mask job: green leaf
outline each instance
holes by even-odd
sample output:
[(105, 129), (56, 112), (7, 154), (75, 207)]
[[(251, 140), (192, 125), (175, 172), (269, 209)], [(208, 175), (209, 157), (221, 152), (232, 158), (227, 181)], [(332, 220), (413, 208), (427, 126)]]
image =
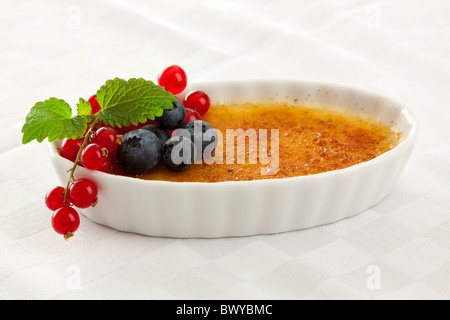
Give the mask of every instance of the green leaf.
[(173, 103), (178, 100), (172, 93), (165, 91), (162, 87), (141, 78), (137, 79), (133, 78), (127, 81), (116, 77), (114, 80), (110, 80), (104, 85), (100, 89), (97, 93), (97, 99), (102, 109), (99, 113), (99, 118), (107, 125), (121, 128), (123, 126), (135, 125), (146, 122), (149, 119), (153, 119), (163, 114), (164, 110), (173, 108)]
[(27, 116), (26, 121), (22, 129), (23, 136), (22, 143), (26, 144), (35, 139), (39, 142), (42, 142), (47, 137), (49, 142), (51, 142), (57, 139), (61, 139), (66, 138), (75, 139), (83, 136), (87, 128), (87, 122), (93, 118), (83, 115), (72, 117), (72, 111), (69, 105), (63, 100), (55, 98), (51, 98), (43, 102), (36, 103)]
[(77, 105), (77, 114), (81, 116), (82, 115), (87, 115), (85, 116), (91, 115), (92, 109), (90, 103), (82, 98), (81, 99), (80, 97), (79, 102)]
[[(126, 80), (117, 78), (104, 84), (97, 93), (97, 99), (102, 109), (98, 113), (98, 119), (106, 125), (118, 127), (134, 125), (162, 115), (164, 110), (173, 108), (173, 102), (178, 101), (174, 95), (166, 91), (162, 87), (141, 78)], [(57, 139), (69, 138), (73, 139), (81, 137), (85, 134), (88, 123), (95, 119), (95, 115), (91, 115), (92, 109), (89, 102), (80, 98), (77, 107), (77, 116), (72, 117), (72, 108), (64, 101), (53, 97), (43, 102), (38, 102), (31, 110), (22, 129), (23, 137), (22, 142), (26, 144), (35, 139), (41, 143), (46, 137), (51, 142)]]

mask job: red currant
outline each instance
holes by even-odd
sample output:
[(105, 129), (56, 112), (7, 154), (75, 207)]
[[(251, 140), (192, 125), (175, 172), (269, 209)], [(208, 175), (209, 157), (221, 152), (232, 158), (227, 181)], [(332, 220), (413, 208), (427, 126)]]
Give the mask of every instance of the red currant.
[(201, 119), (201, 115), (195, 110), (188, 108), (186, 108), (186, 117), (184, 121), (184, 123), (192, 120), (199, 120)]
[(185, 71), (180, 67), (176, 65), (173, 65), (168, 67), (162, 71), (158, 78), (158, 84), (163, 87), (168, 91), (174, 94), (178, 94), (182, 92), (186, 88), (187, 82), (187, 77)]
[(72, 234), (79, 229), (80, 222), (80, 218), (77, 212), (74, 208), (70, 207), (62, 207), (54, 212), (51, 221), (53, 229), (59, 234), (64, 234), (66, 239), (67, 239), (74, 235)]
[(91, 106), (91, 110), (92, 108), (91, 114), (95, 114), (99, 112), (101, 109), (101, 107), (96, 98), (98, 98), (97, 97), (96, 93), (95, 95), (91, 96), (88, 100)]
[(98, 171), (104, 172), (107, 173), (111, 173), (112, 171), (112, 162), (109, 155), (105, 158), (105, 162), (103, 166), (98, 169)]
[(209, 97), (205, 92), (198, 90), (197, 91), (193, 91), (187, 94), (183, 101), (185, 108), (189, 108), (195, 110), (202, 116), (207, 113), (210, 107), (210, 101)]
[(108, 127), (103, 127), (98, 130), (92, 138), (92, 142), (97, 144), (104, 148), (106, 148), (110, 153), (115, 151), (121, 143), (121, 137), (115, 129)]
[(104, 164), (108, 153), (106, 148), (103, 148), (99, 145), (94, 143), (89, 145), (82, 151), (81, 156), (81, 161), (84, 167), (91, 170), (96, 170), (102, 167)]
[[(64, 201), (64, 196), (65, 188), (64, 188), (60, 186), (53, 188), (48, 191), (45, 197), (45, 202), (47, 206), (50, 210), (54, 211), (65, 206)], [(69, 198), (68, 200), (68, 204), (70, 204)]]
[(77, 180), (70, 185), (69, 190), (69, 197), (71, 200), (73, 205), (81, 209), (85, 209), (93, 205), (96, 201), (98, 193), (98, 189), (95, 183), (91, 180), (82, 178)]
[(65, 158), (73, 162), (75, 162), (78, 153), (83, 142), (83, 140), (81, 139), (69, 139), (65, 138), (62, 142), (60, 148), (60, 155)]

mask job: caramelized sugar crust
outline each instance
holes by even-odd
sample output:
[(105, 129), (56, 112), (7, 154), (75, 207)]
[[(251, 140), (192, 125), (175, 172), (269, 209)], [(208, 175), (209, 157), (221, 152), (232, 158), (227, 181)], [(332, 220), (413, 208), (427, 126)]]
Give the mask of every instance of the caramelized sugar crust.
[[(341, 169), (370, 160), (393, 148), (398, 144), (400, 136), (384, 123), (367, 117), (362, 118), (350, 113), (327, 107), (312, 108), (282, 103), (213, 105), (203, 119), (221, 132), (224, 140), (219, 139), (219, 144), (215, 154), (215, 160), (224, 164), (195, 164), (185, 171), (180, 173), (170, 171), (161, 165), (139, 178), (150, 180), (161, 180), (179, 182), (214, 182), (252, 180), (282, 178), (316, 174), (333, 170)], [(278, 171), (268, 168), (271, 164), (261, 163), (258, 145), (254, 148), (249, 147), (249, 137), (244, 138), (247, 142), (244, 149), (238, 150), (235, 139), (233, 144), (227, 146), (226, 141), (227, 129), (235, 129), (250, 130), (259, 136), (259, 129), (266, 129), (268, 133), (268, 145), (262, 155), (272, 156), (277, 156), (271, 149), (271, 129), (278, 129), (279, 155)], [(234, 164), (227, 160), (227, 152), (233, 156)], [(256, 154), (257, 163), (250, 164), (251, 157)], [(238, 163), (239, 156), (243, 156), (246, 164)], [(113, 174), (125, 174), (116, 169)]]

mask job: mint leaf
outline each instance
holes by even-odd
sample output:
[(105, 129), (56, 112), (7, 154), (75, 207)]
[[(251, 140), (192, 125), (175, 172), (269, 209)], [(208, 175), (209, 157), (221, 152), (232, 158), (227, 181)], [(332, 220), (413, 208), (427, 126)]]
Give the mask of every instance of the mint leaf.
[(87, 116), (91, 114), (92, 110), (92, 108), (89, 102), (84, 100), (85, 99), (81, 98), (80, 97), (79, 102), (77, 105), (77, 114), (81, 116), (81, 115), (85, 115)]
[[(126, 80), (117, 78), (104, 84), (97, 93), (97, 99), (102, 109), (97, 113), (99, 121), (103, 121), (104, 125), (118, 127), (136, 125), (147, 121), (163, 114), (164, 110), (173, 108), (173, 103), (178, 100), (172, 93), (165, 91), (162, 87), (141, 78)], [(87, 128), (87, 124), (95, 119), (96, 115), (91, 115), (92, 109), (90, 103), (80, 98), (77, 107), (77, 116), (72, 117), (72, 109), (65, 101), (55, 98), (51, 98), (45, 101), (36, 103), (26, 118), (26, 122), (22, 129), (23, 136), (22, 143), (26, 144), (35, 139), (41, 143), (47, 137), (50, 143), (55, 140), (64, 138), (75, 139), (83, 136)]]
[(141, 78), (137, 79), (133, 78), (127, 81), (116, 77), (114, 80), (110, 80), (104, 85), (100, 89), (97, 93), (97, 99), (102, 109), (99, 113), (99, 119), (109, 126), (118, 127), (133, 125), (146, 122), (148, 119), (152, 119), (163, 114), (164, 110), (173, 108), (173, 103), (178, 100), (172, 93), (165, 91), (162, 87)]
[(22, 129), (23, 136), (22, 143), (26, 144), (35, 139), (39, 142), (42, 142), (47, 137), (49, 142), (51, 142), (57, 139), (69, 138), (74, 139), (83, 136), (87, 128), (87, 122), (93, 118), (83, 115), (72, 117), (72, 110), (68, 104), (63, 100), (55, 98), (51, 98), (43, 102), (36, 103), (27, 116), (26, 121)]

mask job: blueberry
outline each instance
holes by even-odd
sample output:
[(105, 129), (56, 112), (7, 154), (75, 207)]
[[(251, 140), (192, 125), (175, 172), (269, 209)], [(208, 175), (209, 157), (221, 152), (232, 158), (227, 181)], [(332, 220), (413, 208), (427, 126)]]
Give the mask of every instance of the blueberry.
[(200, 160), (204, 158), (210, 157), (214, 151), (217, 145), (217, 133), (215, 129), (208, 123), (204, 121), (200, 120), (192, 120), (187, 122), (182, 125), (174, 132), (173, 136), (183, 136), (189, 138), (194, 144), (197, 150), (195, 159)]
[(186, 115), (186, 111), (184, 105), (179, 101), (175, 101), (177, 102), (173, 102), (173, 108), (171, 109), (165, 110), (161, 117), (156, 117), (155, 120), (158, 125), (163, 129), (168, 130), (172, 130), (178, 128), (184, 122)]
[(151, 132), (157, 136), (160, 141), (161, 145), (162, 146), (170, 137), (170, 136), (167, 132), (156, 125), (154, 125), (150, 124), (150, 125), (143, 126), (141, 129), (147, 130)]
[(162, 161), (166, 167), (173, 171), (179, 172), (184, 171), (190, 167), (194, 163), (195, 147), (192, 141), (185, 137), (179, 136), (175, 136), (166, 141), (166, 143), (162, 146), (161, 155)]
[(123, 137), (123, 143), (117, 150), (117, 158), (122, 167), (128, 172), (132, 174), (139, 175), (143, 174), (154, 168), (158, 163), (161, 157), (161, 146), (160, 141), (156, 135), (147, 130), (138, 129), (127, 133)]

